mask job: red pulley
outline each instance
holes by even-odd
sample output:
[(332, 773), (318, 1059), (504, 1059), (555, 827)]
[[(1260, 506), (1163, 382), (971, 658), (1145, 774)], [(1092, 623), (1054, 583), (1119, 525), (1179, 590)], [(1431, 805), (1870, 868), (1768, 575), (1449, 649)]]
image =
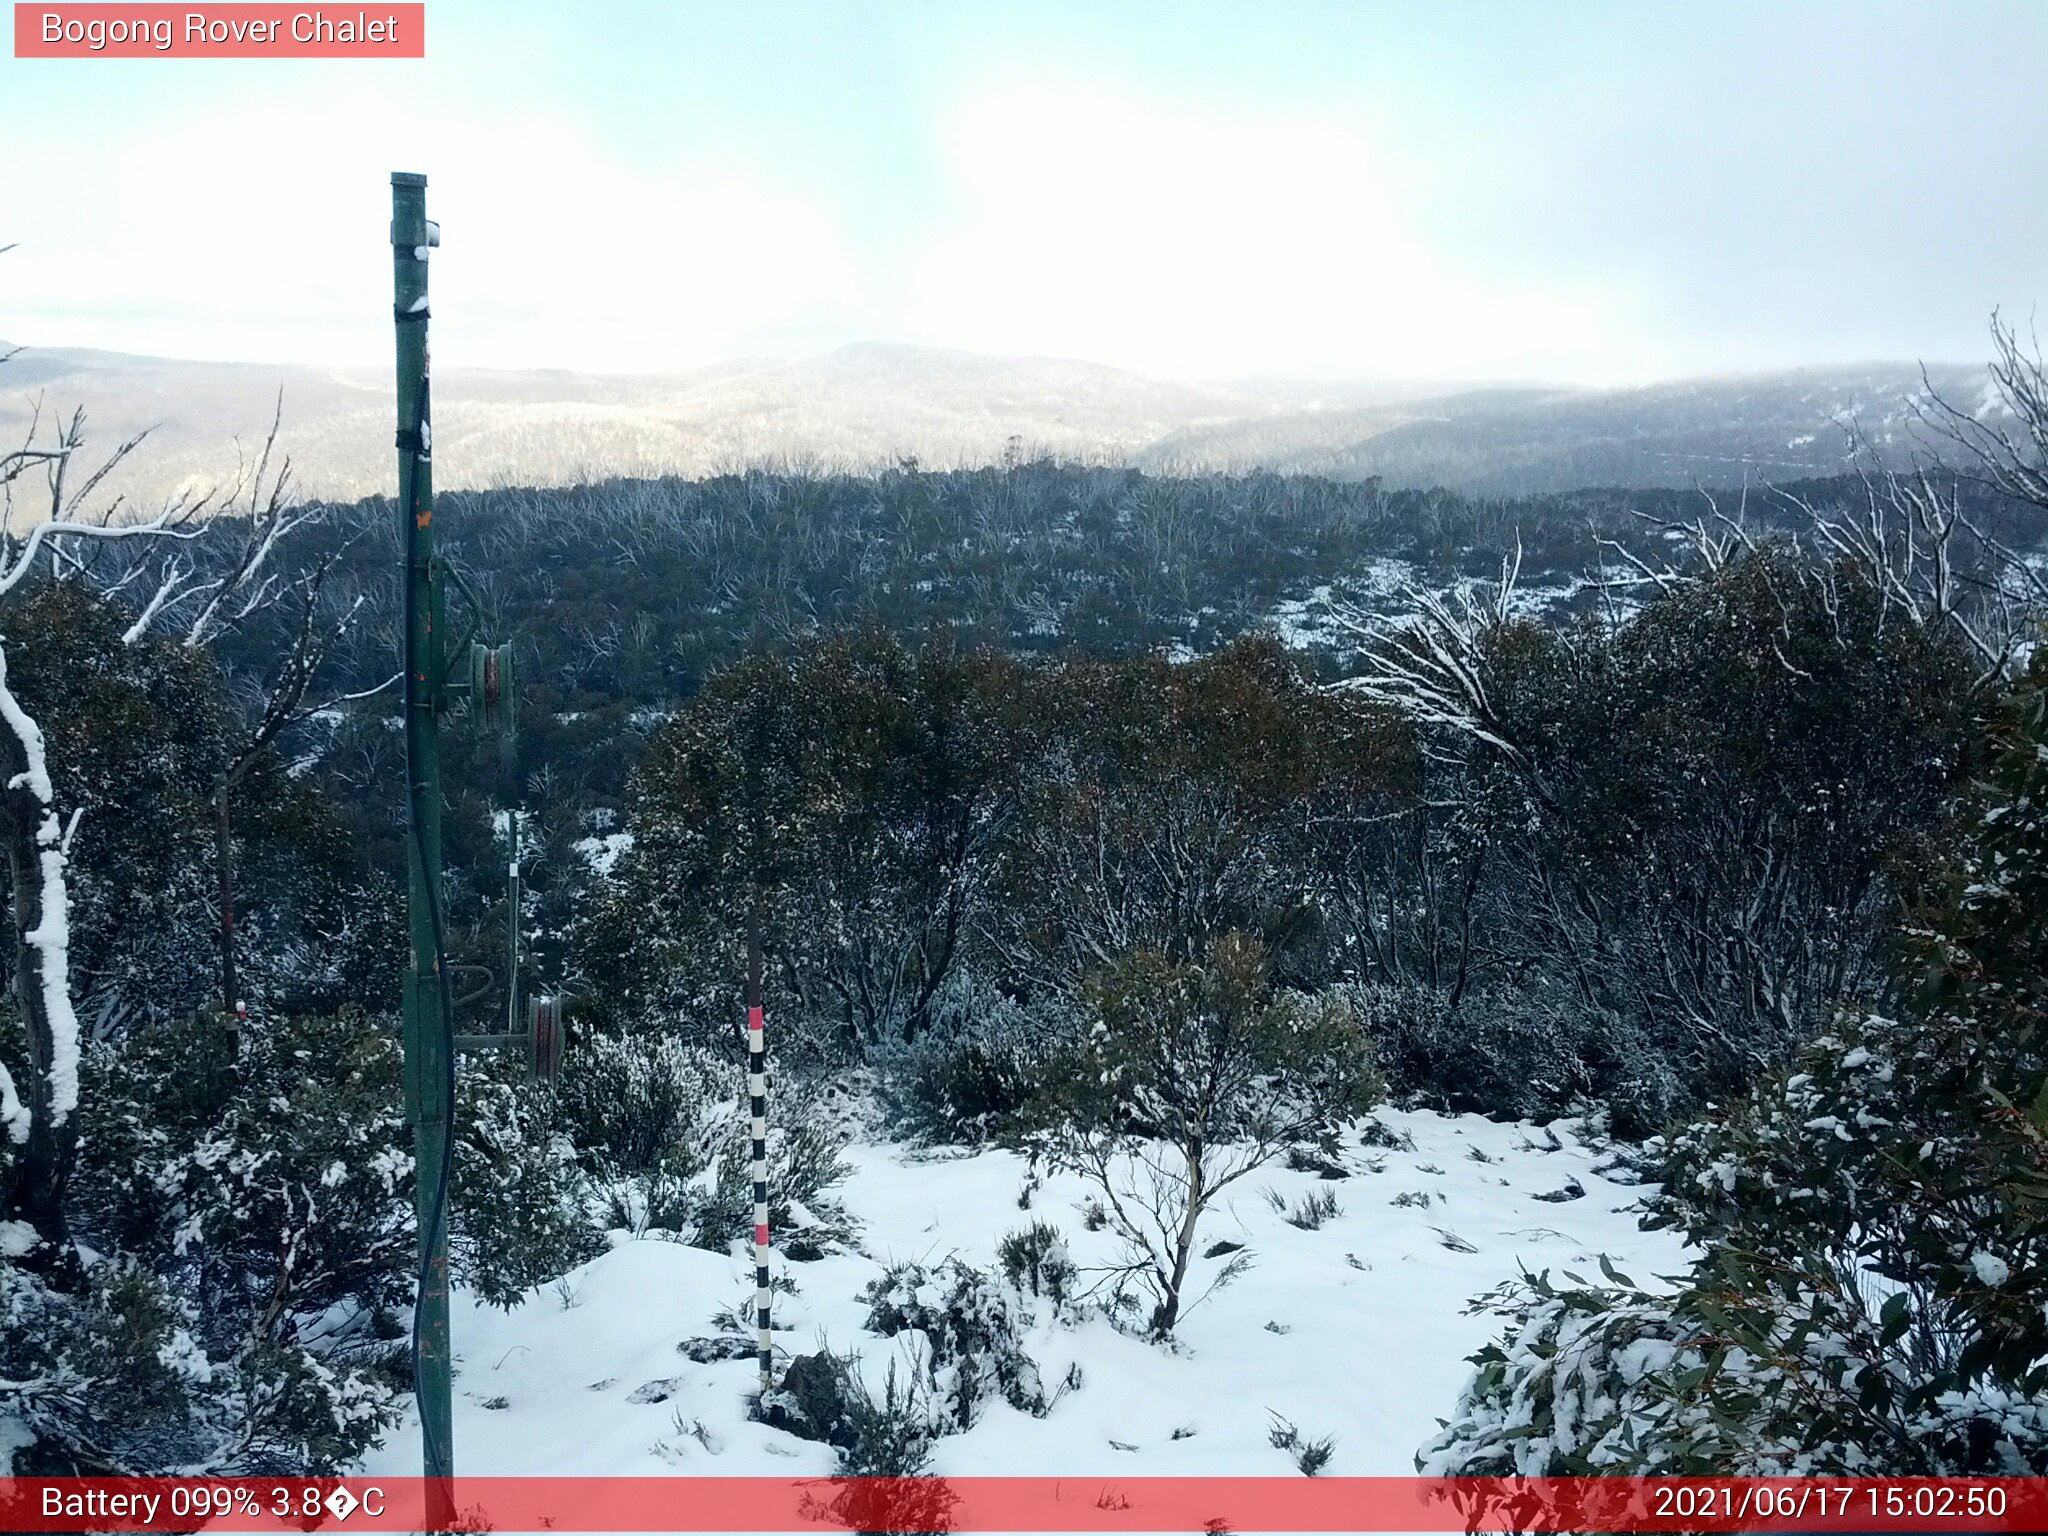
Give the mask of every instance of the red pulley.
[(470, 708), (486, 723), (507, 734), (513, 729), (515, 716), (514, 705), (515, 687), (511, 644), (492, 647), (477, 643), (472, 645), (470, 653)]

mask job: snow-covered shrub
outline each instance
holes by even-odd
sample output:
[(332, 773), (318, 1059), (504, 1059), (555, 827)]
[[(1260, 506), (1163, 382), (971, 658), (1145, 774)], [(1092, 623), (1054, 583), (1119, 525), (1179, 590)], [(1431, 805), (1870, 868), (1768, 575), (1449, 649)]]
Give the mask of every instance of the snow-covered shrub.
[(1105, 1276), (1113, 1302), (1152, 1303), (1146, 1326), (1155, 1337), (1168, 1335), (1186, 1305), (1185, 1290), (1201, 1217), (1219, 1193), (1295, 1144), (1306, 1142), (1334, 1155), (1338, 1125), (1377, 1103), (1383, 1088), (1370, 1039), (1349, 999), (1335, 992), (1309, 995), (1278, 990), (1263, 945), (1247, 935), (1232, 932), (1217, 940), (1197, 963), (1140, 950), (1090, 976), (1085, 997), (1096, 1021), (1081, 1042), (1049, 1060), (1039, 1074), (1040, 1088), (1013, 1133), (1035, 1160), (1078, 1173), (1102, 1192), (1104, 1217), (1123, 1241), (1124, 1254)]
[(451, 1263), (457, 1279), (472, 1286), (489, 1304), (511, 1307), (530, 1289), (557, 1278), (603, 1250), (602, 1235), (589, 1219), (586, 1180), (568, 1138), (552, 1126), (550, 1094), (525, 1080), (516, 1063), (502, 1059), (498, 1062), (468, 1061), (458, 1078), (460, 1099), (455, 1157), (451, 1174)]
[(669, 1034), (644, 1033), (620, 1036), (592, 1032), (566, 1052), (553, 1103), (554, 1123), (567, 1139), (585, 1175), (591, 1220), (605, 1229), (696, 1235), (707, 1199), (704, 1186), (724, 1144), (744, 1132), (736, 1122), (736, 1097), (744, 1087), (743, 1069), (733, 1060)]
[(978, 988), (964, 978), (945, 993), (943, 1007), (935, 1009), (932, 1027), (914, 1040), (877, 1055), (886, 1107), (892, 1127), (905, 1136), (937, 1143), (979, 1145), (994, 1136), (1031, 1096), (1043, 1050), (1044, 1031), (992, 988)]
[(1615, 1289), (1555, 1288), (1542, 1278), (1504, 1304), (1515, 1322), (1506, 1340), (1483, 1351), (1455, 1419), (1422, 1459), (1436, 1473), (1672, 1472), (2034, 1474), (2048, 1470), (2048, 1035), (2040, 1011), (2048, 986), (2048, 665), (2039, 665), (2002, 732), (2004, 751), (1946, 901), (1913, 928), (1895, 1007), (1848, 1016), (1740, 1100), (1672, 1139), (1661, 1212), (1705, 1251), (1673, 1296), (1648, 1295), (1615, 1275)]
[[(779, 1251), (798, 1260), (816, 1259), (853, 1241), (854, 1224), (828, 1193), (851, 1171), (841, 1155), (843, 1143), (834, 1118), (813, 1108), (813, 1091), (805, 1084), (784, 1082), (772, 1096), (766, 1142), (770, 1222)], [(747, 1122), (734, 1115), (717, 1151), (710, 1187), (698, 1216), (696, 1244), (719, 1252), (752, 1232), (755, 1210), (750, 1145)]]
[(1304, 1436), (1296, 1424), (1275, 1413), (1273, 1417), (1275, 1422), (1269, 1433), (1269, 1443), (1275, 1448), (1288, 1452), (1298, 1468), (1305, 1476), (1314, 1477), (1320, 1475), (1333, 1456), (1336, 1442), (1333, 1436), (1315, 1437)]
[(934, 1142), (972, 1145), (984, 1142), (1005, 1117), (1016, 1112), (1032, 1088), (1031, 1058), (1014, 1042), (979, 1034), (946, 1037), (928, 1036), (886, 1058), (885, 1089), (893, 1125), (905, 1135)]
[(333, 1472), (348, 1466), (396, 1420), (396, 1378), (390, 1370), (337, 1364), (278, 1329), (209, 1350), (204, 1305), (177, 1294), (171, 1283), (133, 1260), (93, 1262), (75, 1285), (61, 1291), (43, 1276), (0, 1262), (0, 1419), (27, 1431), (27, 1443), (12, 1446), (16, 1475)]
[(891, 1267), (861, 1293), (869, 1308), (866, 1329), (890, 1337), (914, 1331), (924, 1336), (926, 1384), (956, 1430), (971, 1428), (981, 1401), (998, 1395), (1021, 1411), (1041, 1416), (1046, 1410), (1045, 1395), (1036, 1365), (1023, 1348), (1021, 1336), (1030, 1319), (1012, 1292), (985, 1273), (954, 1257), (933, 1269), (912, 1262)]
[(1049, 1300), (1055, 1315), (1063, 1311), (1077, 1294), (1078, 1274), (1062, 1233), (1049, 1223), (1035, 1222), (1031, 1226), (1012, 1232), (1000, 1243), (996, 1257), (1005, 1279), (1019, 1294)]
[(1511, 1324), (1505, 1339), (1472, 1357), (1478, 1367), (1446, 1429), (1417, 1456), (1418, 1469), (1439, 1476), (1689, 1475), (2039, 1475), (2048, 1470), (2048, 1402), (2023, 1382), (1967, 1381), (1917, 1350), (1913, 1299), (1901, 1290), (1879, 1302), (1883, 1283), (1849, 1281), (1816, 1265), (1810, 1272), (1765, 1275), (1743, 1257), (1725, 1277), (1707, 1260), (1674, 1298), (1622, 1284), (1553, 1286), (1546, 1274), (1531, 1278), (1497, 1306)]
[(1579, 1030), (1568, 1024), (1569, 1012), (1550, 997), (1520, 987), (1464, 997), (1454, 1011), (1443, 993), (1418, 984), (1370, 983), (1346, 989), (1364, 1019), (1394, 1094), (1457, 1112), (1476, 1112), (1512, 1119), (1549, 1118), (1562, 1113), (1588, 1086)]
[(854, 1361), (847, 1361), (844, 1374), (846, 1418), (852, 1442), (843, 1449), (838, 1471), (843, 1476), (861, 1478), (904, 1478), (916, 1476), (929, 1468), (931, 1446), (938, 1433), (929, 1399), (919, 1387), (914, 1373), (899, 1387), (895, 1361), (888, 1365), (883, 1393), (878, 1399), (866, 1386)]
[(602, 1174), (587, 1178), (592, 1219), (606, 1232), (623, 1231), (635, 1237), (657, 1236), (692, 1237), (700, 1231), (707, 1201), (702, 1177), (659, 1168), (642, 1174), (628, 1175)]
[(557, 1115), (575, 1147), (604, 1175), (638, 1175), (659, 1171), (693, 1175), (710, 1166), (724, 1122), (744, 1081), (735, 1062), (669, 1034), (645, 1033), (621, 1036), (594, 1033), (577, 1038), (574, 1049), (565, 1052), (556, 1095)]
[(1298, 1199), (1285, 1218), (1289, 1224), (1301, 1230), (1312, 1231), (1318, 1230), (1329, 1221), (1341, 1215), (1341, 1208), (1335, 1196), (1327, 1191), (1317, 1191)]
[[(828, 1527), (878, 1533), (944, 1531), (950, 1528), (949, 1510), (957, 1500), (941, 1479), (927, 1477), (933, 1443), (945, 1430), (943, 1418), (915, 1369), (899, 1379), (896, 1360), (890, 1360), (879, 1397), (864, 1379), (858, 1355), (839, 1356), (827, 1352), (792, 1363), (791, 1376), (804, 1378), (769, 1396), (762, 1406), (766, 1418), (832, 1443), (838, 1449), (837, 1492), (828, 1499), (806, 1494), (805, 1513)], [(791, 1421), (798, 1393), (810, 1405), (803, 1415), (810, 1419), (830, 1416), (830, 1426)]]
[(72, 1275), (35, 1276), (1, 1265), (7, 1316), (0, 1412), (20, 1415), (37, 1438), (27, 1457), (44, 1468), (285, 1472), (334, 1469), (353, 1461), (395, 1418), (403, 1364), (402, 1312), (412, 1285), (411, 1163), (398, 1104), (399, 1054), (391, 1033), (362, 1015), (266, 1021), (235, 1033), (217, 1014), (147, 1024), (89, 1059), (81, 1156), (71, 1191), (72, 1228), (85, 1242)]
[[(642, 1034), (622, 1036), (594, 1034), (566, 1053), (555, 1101), (555, 1117), (587, 1175), (588, 1200), (594, 1219), (607, 1228), (671, 1233), (718, 1251), (753, 1232), (754, 1208), (749, 1117), (745, 1112), (746, 1074), (741, 1061), (670, 1035)], [(840, 1153), (850, 1106), (821, 1087), (777, 1072), (771, 1074), (768, 1144), (770, 1218), (778, 1248), (794, 1257), (814, 1257), (851, 1239), (851, 1227), (826, 1193), (847, 1175)]]

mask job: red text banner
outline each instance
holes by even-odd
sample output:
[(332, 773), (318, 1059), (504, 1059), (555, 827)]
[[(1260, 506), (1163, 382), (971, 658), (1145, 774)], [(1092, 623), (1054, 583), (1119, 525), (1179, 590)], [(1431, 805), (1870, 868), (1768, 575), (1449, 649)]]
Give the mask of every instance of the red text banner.
[(100, 3), (14, 4), (14, 50), (16, 58), (423, 58), (425, 51), (424, 3), (405, 3), (333, 6), (250, 3), (181, 5)]
[(673, 1476), (637, 1478), (461, 1478), (440, 1482), (404, 1478), (0, 1479), (0, 1530), (15, 1532), (277, 1531), (712, 1532), (951, 1531), (962, 1532), (1427, 1532), (1468, 1530), (1625, 1532), (2015, 1532), (2048, 1530), (2048, 1479), (1589, 1478), (1467, 1479), (1305, 1477), (994, 1477), (867, 1479)]

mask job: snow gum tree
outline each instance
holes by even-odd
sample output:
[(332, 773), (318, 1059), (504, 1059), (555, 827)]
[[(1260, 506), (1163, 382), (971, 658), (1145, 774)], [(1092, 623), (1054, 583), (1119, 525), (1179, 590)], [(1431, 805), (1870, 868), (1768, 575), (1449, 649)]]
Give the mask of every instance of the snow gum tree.
[(1351, 1005), (1338, 994), (1307, 995), (1276, 989), (1265, 947), (1247, 934), (1219, 935), (1198, 960), (1178, 960), (1153, 951), (1133, 951), (1088, 976), (1083, 993), (1093, 1021), (1084, 1040), (1047, 1064), (1040, 1092), (1021, 1114), (1016, 1134), (1036, 1160), (1083, 1175), (1100, 1193), (1110, 1223), (1125, 1243), (1126, 1261), (1110, 1276), (1116, 1297), (1130, 1297), (1133, 1284), (1153, 1300), (1148, 1329), (1156, 1338), (1169, 1334), (1186, 1309), (1189, 1272), (1200, 1221), (1217, 1197), (1293, 1142), (1312, 1141), (1331, 1146), (1338, 1123), (1372, 1106), (1382, 1089), (1371, 1046)]
[(2048, 1464), (2048, 1020), (2048, 666), (2037, 663), (1996, 732), (1998, 749), (1944, 897), (1908, 931), (1901, 977), (1884, 1007), (1847, 1014), (1748, 1094), (1669, 1141), (1662, 1218), (1682, 1226), (1704, 1254), (1672, 1294), (1651, 1294), (1611, 1274), (1613, 1289), (1537, 1280), (1502, 1303), (1514, 1322), (1505, 1340), (1484, 1350), (1454, 1418), (1420, 1463), (1442, 1475), (1719, 1472), (2043, 1475)]
[(1311, 684), (1295, 659), (1270, 638), (1252, 638), (1183, 665), (1155, 655), (1114, 662), (1073, 657), (1042, 673), (1033, 764), (1015, 825), (1000, 852), (996, 900), (984, 926), (1005, 984), (1020, 992), (1071, 991), (1083, 975), (1137, 949), (1197, 960), (1221, 934), (1237, 930), (1258, 935), (1279, 971), (1296, 977), (1319, 966), (1317, 899), (1325, 870), (1360, 812), (1393, 777), (1379, 725)]
[[(0, 1123), (10, 1147), (0, 1215), (9, 1225), (8, 1248), (32, 1268), (55, 1269), (73, 1267), (62, 1196), (76, 1147), (81, 1027), (72, 996), (69, 860), (81, 810), (61, 803), (43, 724), (25, 708), (8, 673), (4, 633), (0, 633), (0, 844), (4, 844), (13, 922), (13, 1002), (26, 1050), (13, 1066), (0, 1060)], [(172, 508), (153, 521), (120, 524), (82, 519), (80, 502), (125, 450), (74, 491), (66, 475), (83, 441), (83, 418), (76, 415), (46, 440), (33, 427), (24, 447), (0, 456), (0, 602), (5, 600), (40, 570), (39, 560), (62, 561), (65, 546), (169, 533), (177, 514)], [(14, 530), (17, 482), (26, 482), (33, 471), (41, 471), (49, 496), (40, 521), (21, 534)]]
[[(1883, 983), (1885, 918), (1922, 879), (1936, 829), (1977, 747), (1975, 663), (1953, 629), (1901, 614), (1869, 572), (1842, 558), (1818, 564), (1788, 545), (1758, 543), (1666, 586), (1624, 621), (1552, 627), (1517, 613), (1510, 567), (1492, 604), (1429, 598), (1419, 617), (1377, 639), (1348, 690), (1412, 723), (1430, 775), (1425, 812), (1453, 835), (1452, 869), (1484, 873), (1475, 888), (1444, 892), (1402, 871), (1385, 901), (1414, 892), (1429, 904), (1455, 894), (1462, 935), (1455, 949), (1474, 966), (1433, 987), (1455, 1017), (1543, 1009), (1626, 1134), (1648, 1133), (1712, 1093), (1737, 1092), (1843, 1006)], [(1390, 1063), (1412, 1055), (1394, 1040)]]
[(915, 1038), (930, 1027), (937, 999), (960, 962), (995, 840), (1015, 797), (1017, 665), (995, 653), (958, 651), (942, 632), (916, 651), (871, 633), (809, 642), (785, 654), (761, 653), (719, 675), (652, 743), (629, 794), (635, 844), (594, 900), (583, 933), (582, 962), (613, 1019), (634, 1027), (688, 1010), (737, 1019), (746, 911), (758, 913), (769, 960), (768, 1007), (781, 1018), (819, 1021), (855, 1052)]

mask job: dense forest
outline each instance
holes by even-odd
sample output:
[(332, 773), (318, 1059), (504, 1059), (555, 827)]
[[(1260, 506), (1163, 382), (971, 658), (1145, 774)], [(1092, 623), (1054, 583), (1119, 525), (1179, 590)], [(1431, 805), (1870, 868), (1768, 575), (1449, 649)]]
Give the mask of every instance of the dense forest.
[[(1174, 1331), (1212, 1157), (1327, 1157), (1331, 1129), (1385, 1098), (1532, 1122), (1589, 1115), (1670, 1192), (1662, 1217), (1754, 1265), (1670, 1299), (1619, 1290), (1522, 1293), (1433, 1465), (1890, 1469), (1876, 1437), (1895, 1435), (1924, 1470), (2044, 1470), (2042, 1319), (2010, 1301), (2042, 1285), (2039, 792), (2042, 449), (1974, 435), (1964, 418), (1953, 467), (1721, 493), (1601, 491), (1499, 502), (1279, 475), (1179, 478), (1044, 462), (851, 478), (779, 473), (443, 496), (444, 553), (475, 591), (477, 633), (516, 646), (521, 730), (509, 760), (482, 733), (449, 732), (449, 908), (457, 960), (489, 970), (505, 943), (504, 868), (516, 824), (526, 881), (519, 921), (536, 975), (569, 995), (568, 1063), (552, 1086), (491, 1058), (465, 1067), (455, 1202), (464, 1281), (508, 1302), (602, 1249), (607, 1231), (656, 1229), (722, 1251), (752, 1212), (731, 1120), (746, 923), (760, 924), (783, 1086), (799, 1107), (858, 1091), (893, 1135), (964, 1147), (999, 1140), (1100, 1182), (1116, 1209), (1116, 1150), (1165, 1144), (1185, 1158), (1171, 1243), (1134, 1218), (1107, 1312), (1151, 1339)], [(162, 539), (13, 536), (5, 581), (6, 820), (13, 885), (1, 1406), (26, 1428), (19, 1464), (49, 1470), (346, 1466), (392, 1424), (403, 1396), (411, 1189), (393, 1018), (402, 952), (402, 734), (393, 728), (390, 505), (302, 506), (261, 466), (228, 509)], [(773, 1146), (775, 1221), (798, 1260), (856, 1241), (830, 1197), (837, 1155), (824, 1111), (788, 1115)], [(1694, 1387), (1723, 1382), (1712, 1411), (1619, 1405), (1644, 1338)], [(1563, 1337), (1594, 1344), (1608, 1390), (1545, 1375)], [(2040, 370), (2014, 352), (2004, 378), (2018, 419), (2042, 428)], [(1862, 1215), (1847, 1221), (1791, 1193), (1818, 1159)], [(1894, 1143), (1926, 1141), (1923, 1201), (1904, 1216)], [(1531, 1390), (1547, 1395), (1545, 1439), (1503, 1430)], [(1827, 1278), (1860, 1254), (1885, 1285), (1859, 1294)], [(1932, 1063), (1920, 1090), (1870, 1071), (1877, 1060)], [(1772, 1385), (1795, 1380), (1811, 1412), (1788, 1420)]]

